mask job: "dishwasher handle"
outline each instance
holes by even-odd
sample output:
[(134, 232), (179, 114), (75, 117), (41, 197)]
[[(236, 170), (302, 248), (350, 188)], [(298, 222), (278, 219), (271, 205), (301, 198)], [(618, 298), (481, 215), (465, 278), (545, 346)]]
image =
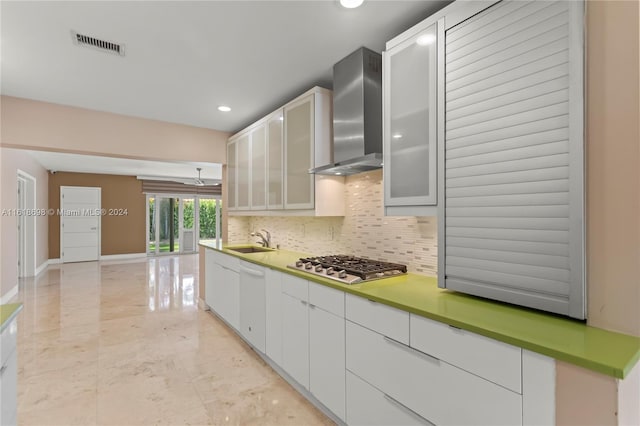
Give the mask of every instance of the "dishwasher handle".
[(266, 272), (262, 271), (251, 269), (241, 265), (240, 268), (241, 272), (258, 277), (264, 277)]

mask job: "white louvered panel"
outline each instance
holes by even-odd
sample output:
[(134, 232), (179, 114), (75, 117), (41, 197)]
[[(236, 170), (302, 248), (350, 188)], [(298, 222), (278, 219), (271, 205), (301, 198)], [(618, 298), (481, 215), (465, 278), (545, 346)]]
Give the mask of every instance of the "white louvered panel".
[(508, 19), (514, 19), (512, 14), (528, 4), (526, 2), (510, 1), (504, 1), (486, 10), (472, 19), (467, 20), (452, 28), (447, 31), (447, 44), (459, 42), (463, 38), (473, 39), (475, 32), (485, 27), (492, 28), (504, 21), (508, 21)]
[(567, 51), (567, 44), (568, 40), (567, 36), (553, 37), (544, 34), (535, 39), (536, 44), (527, 51), (519, 55), (507, 58), (473, 72), (469, 71), (463, 76), (459, 76), (454, 80), (447, 81), (445, 89), (453, 91), (482, 81), (491, 77), (495, 77), (512, 70), (518, 71), (522, 67), (528, 68), (534, 62), (550, 58), (553, 59), (549, 62), (547, 67), (561, 64), (568, 60)]
[(474, 108), (483, 101), (499, 102), (502, 95), (512, 96), (522, 90), (548, 82), (552, 82), (563, 77), (566, 79), (569, 71), (567, 62), (536, 72), (532, 75), (525, 75), (521, 77), (486, 88), (481, 89), (471, 93), (473, 97), (471, 101), (467, 96), (460, 96), (447, 98), (447, 114), (453, 114), (458, 113), (459, 108), (468, 107)]
[(569, 216), (569, 210), (567, 205), (550, 205), (528, 206), (473, 207), (448, 207), (446, 210), (447, 217), (518, 217), (563, 218)]
[(489, 163), (496, 163), (514, 160), (520, 160), (566, 153), (569, 153), (569, 145), (568, 141), (560, 141), (539, 145), (510, 149), (483, 154), (461, 156), (454, 159), (448, 160), (448, 166), (452, 169), (477, 165), (481, 165)]
[(500, 184), (506, 181), (512, 183), (527, 182), (531, 182), (569, 178), (569, 170), (568, 166), (564, 165), (558, 167), (529, 170), (523, 170), (506, 173), (493, 174), (478, 176), (451, 178), (446, 180), (446, 188), (467, 187)]
[(464, 247), (460, 247), (452, 244), (446, 246), (446, 252), (447, 256), (466, 258), (490, 260), (493, 261), (507, 261), (514, 264), (520, 264), (563, 269), (568, 270), (569, 264), (567, 256), (562, 256), (543, 254), (536, 254), (519, 252), (482, 249)]
[(452, 188), (448, 189), (448, 197), (452, 198), (480, 196), (503, 195), (525, 194), (529, 193), (534, 194), (542, 192), (569, 192), (569, 182), (567, 178), (562, 180), (548, 180), (535, 182), (513, 183), (479, 186)]
[(528, 147), (546, 144), (551, 142), (555, 142), (568, 140), (569, 136), (567, 128), (562, 128), (510, 138), (482, 143), (469, 144), (462, 149), (458, 149), (452, 146), (448, 147), (447, 152), (447, 159), (453, 159), (473, 155), (483, 154), (501, 151), (507, 149), (514, 149), (522, 147)]
[[(447, 265), (447, 274), (454, 279), (459, 279), (465, 277), (472, 277), (470, 281), (477, 281), (487, 283), (494, 283), (508, 288), (515, 289), (528, 290), (533, 288), (536, 292), (540, 292), (564, 296), (568, 295), (568, 284), (562, 281), (552, 280), (534, 277), (523, 274), (517, 274), (504, 272), (497, 270), (492, 270), (466, 267), (454, 265)], [(488, 268), (490, 266), (484, 265)]]
[(538, 10), (501, 28), (483, 28), (483, 34), (474, 35), (474, 39), (463, 43), (455, 43), (447, 44), (446, 54), (448, 66), (453, 65), (457, 62), (468, 64), (478, 61), (487, 61), (489, 56), (503, 51), (512, 52), (517, 55), (522, 53), (522, 49), (518, 45), (525, 42), (530, 43), (532, 39), (542, 34), (549, 34), (564, 26), (564, 35), (567, 33), (567, 6), (560, 3), (548, 3), (544, 5), (540, 3), (531, 3), (525, 8), (519, 10), (523, 12), (530, 12), (536, 7)]
[(539, 157), (519, 160), (507, 161), (495, 163), (484, 164), (466, 167), (462, 167), (447, 169), (448, 177), (454, 178), (457, 177), (486, 175), (497, 173), (501, 174), (507, 172), (541, 169), (552, 167), (566, 166), (569, 160), (568, 154), (557, 154), (544, 157)]
[[(564, 96), (568, 96), (566, 88), (568, 85), (568, 77), (564, 76), (559, 78), (533, 85), (519, 90), (511, 91), (503, 95), (493, 97), (489, 99), (481, 101), (475, 101), (471, 105), (462, 106), (456, 109), (448, 111), (447, 116), (448, 120), (454, 120), (470, 116), (476, 116), (479, 114), (495, 114), (495, 110), (501, 112), (506, 108), (516, 108), (524, 102), (534, 103), (544, 102), (547, 98), (542, 97), (546, 95), (553, 95), (558, 96), (558, 92), (564, 92)], [(495, 116), (501, 116), (500, 114)]]
[(505, 67), (503, 72), (495, 68), (490, 71), (496, 71), (495, 75), (486, 76), (482, 79), (474, 79), (473, 83), (470, 78), (466, 80), (458, 79), (452, 87), (447, 87), (447, 102), (455, 101), (461, 97), (471, 95), (488, 89), (497, 90), (500, 86), (520, 78), (525, 78), (528, 83), (530, 78), (537, 73), (568, 63), (569, 59), (569, 52), (565, 49), (559, 51), (548, 56), (542, 55), (538, 55), (534, 58), (529, 56), (518, 58), (518, 62), (512, 61), (508, 64), (509, 68)]
[(568, 257), (569, 253), (567, 243), (527, 242), (519, 241), (460, 237), (448, 236), (446, 239), (446, 245), (459, 247), (476, 248), (486, 250), (494, 250), (533, 254), (543, 254), (557, 256)]
[[(576, 12), (582, 9), (567, 1), (514, 1), (505, 0), (447, 31), (445, 37), (445, 66), (444, 199), (445, 287), (579, 317), (584, 314), (584, 300), (575, 300), (576, 308), (571, 310), (569, 305), (572, 294), (583, 295), (571, 289), (571, 285), (583, 285), (581, 272), (571, 270), (582, 263), (574, 261), (571, 237), (575, 234), (573, 217), (576, 172), (571, 166), (576, 163), (572, 155), (577, 143), (581, 154), (581, 133), (573, 131), (575, 101), (581, 106), (581, 93), (573, 86), (575, 49), (576, 25), (582, 25)], [(572, 140), (573, 135), (580, 135), (580, 140)]]

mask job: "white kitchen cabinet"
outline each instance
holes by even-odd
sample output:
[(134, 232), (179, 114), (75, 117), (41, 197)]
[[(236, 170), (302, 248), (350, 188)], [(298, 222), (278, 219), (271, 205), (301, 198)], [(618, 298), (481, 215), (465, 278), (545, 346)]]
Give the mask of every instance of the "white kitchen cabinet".
[(308, 302), (308, 281), (285, 273), (282, 282), (283, 291), (282, 296), (282, 368), (305, 389), (309, 390), (309, 325)]
[(517, 393), (416, 350), (408, 346), (356, 324), (347, 321), (346, 334), (347, 344), (346, 368), (387, 395), (432, 423), (440, 425), (522, 425), (522, 396)]
[(265, 352), (266, 336), (266, 330), (265, 326), (266, 314), (265, 296), (266, 276), (265, 268), (261, 266), (245, 261), (240, 261), (239, 311), (240, 328), (239, 329), (241, 333), (250, 343), (255, 348), (263, 353)]
[(206, 249), (205, 256), (205, 296), (207, 305), (218, 315), (234, 328), (239, 330), (239, 296), (240, 279), (239, 274), (239, 259), (235, 257), (218, 252), (212, 249)]
[(309, 281), (309, 389), (314, 396), (342, 420), (346, 420), (345, 399), (345, 330), (344, 307), (344, 292), (314, 283)]
[(12, 426), (17, 424), (17, 324), (15, 318), (2, 332), (0, 343), (0, 424), (4, 426)]
[(315, 105), (315, 95), (311, 94), (284, 107), (284, 122), (285, 166), (286, 172), (284, 184), (284, 196), (285, 209), (310, 209), (314, 207), (314, 175), (307, 172), (314, 167)]
[(230, 138), (228, 150), (228, 170), (235, 172), (228, 177), (229, 198), (235, 203), (230, 210), (234, 215), (325, 216), (345, 216), (344, 176), (325, 176), (309, 174), (309, 169), (332, 162), (332, 105), (331, 90), (314, 87), (275, 112), (253, 124)]
[(282, 338), (283, 334), (282, 295), (282, 273), (271, 269), (266, 269), (265, 296), (265, 314), (266, 318), (265, 325), (266, 339), (265, 348), (265, 352), (268, 357), (278, 365), (282, 365)]
[(221, 278), (222, 269), (216, 262), (216, 255), (213, 249), (205, 249), (205, 302), (208, 307), (217, 312), (219, 309), (220, 294), (218, 294), (220, 288), (217, 284)]
[(249, 163), (251, 187), (250, 191), (251, 197), (250, 206), (251, 210), (265, 210), (267, 207), (266, 190), (267, 180), (266, 182), (267, 172), (266, 129), (266, 124), (261, 124), (252, 130), (250, 134), (250, 159)]
[(346, 399), (348, 408), (346, 422), (349, 426), (403, 426), (432, 425), (422, 417), (347, 370), (346, 375), (346, 386), (347, 392)]
[(387, 43), (387, 49), (384, 53), (383, 109), (384, 131), (383, 139), (384, 169), (384, 193), (385, 215), (409, 215), (416, 216), (435, 215), (436, 211), (434, 207), (437, 203), (437, 157), (438, 119), (438, 52), (442, 36), (439, 30), (440, 22), (436, 21), (407, 38), (397, 38)]
[(584, 1), (521, 1), (505, 0), (479, 12), (471, 10), (463, 23), (445, 28), (446, 72), (443, 88), (446, 98), (446, 131), (441, 142), (439, 171), (441, 179), (438, 228), (439, 248), (438, 285), (444, 288), (582, 319), (586, 317), (584, 185)]
[(233, 211), (237, 209), (237, 145), (235, 141), (230, 140), (227, 145), (227, 200), (226, 209), (229, 211)]
[(409, 341), (410, 313), (370, 300), (350, 294), (346, 294), (346, 318), (355, 323), (359, 324), (393, 339), (408, 345)]
[(282, 110), (279, 110), (267, 120), (267, 209), (272, 210), (284, 209), (283, 193), (284, 181), (284, 172), (283, 159), (284, 155), (283, 148), (284, 143), (283, 139), (284, 135), (283, 128), (284, 116)]
[(236, 184), (237, 188), (236, 193), (236, 206), (238, 210), (246, 210), (250, 209), (251, 194), (250, 175), (251, 168), (250, 157), (251, 153), (250, 146), (250, 134), (245, 134), (237, 139), (236, 143), (237, 147), (237, 151)]

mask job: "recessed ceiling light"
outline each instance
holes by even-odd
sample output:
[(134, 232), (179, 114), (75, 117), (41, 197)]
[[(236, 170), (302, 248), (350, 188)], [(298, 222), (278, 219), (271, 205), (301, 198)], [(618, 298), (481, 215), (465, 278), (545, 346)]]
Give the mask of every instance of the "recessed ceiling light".
[(363, 0), (340, 0), (340, 3), (343, 7), (348, 8), (356, 8), (360, 6), (363, 2)]
[(284, 121), (284, 117), (282, 116), (280, 116), (279, 119), (280, 121)]
[(402, 134), (395, 134), (393, 135), (392, 136), (393, 139), (398, 139), (402, 138)]
[(429, 45), (435, 42), (436, 38), (435, 35), (431, 34), (425, 34), (420, 36), (416, 39), (416, 43), (419, 45), (424, 46)]
[(335, 175), (340, 175), (343, 173), (339, 172), (335, 172)]
[(227, 112), (231, 111), (231, 108), (227, 106), (223, 105), (222, 105), (218, 107), (218, 110), (222, 112)]

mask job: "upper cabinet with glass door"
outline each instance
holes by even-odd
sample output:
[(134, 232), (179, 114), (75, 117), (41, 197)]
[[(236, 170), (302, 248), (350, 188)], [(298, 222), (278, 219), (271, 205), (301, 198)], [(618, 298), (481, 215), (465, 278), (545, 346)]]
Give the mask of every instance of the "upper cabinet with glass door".
[(408, 37), (400, 40), (397, 38), (387, 43), (387, 50), (383, 53), (384, 63), (383, 99), (384, 105), (384, 177), (385, 211), (386, 215), (401, 215), (424, 216), (436, 214), (437, 194), (437, 158), (438, 118), (438, 54), (439, 46), (438, 21)]

